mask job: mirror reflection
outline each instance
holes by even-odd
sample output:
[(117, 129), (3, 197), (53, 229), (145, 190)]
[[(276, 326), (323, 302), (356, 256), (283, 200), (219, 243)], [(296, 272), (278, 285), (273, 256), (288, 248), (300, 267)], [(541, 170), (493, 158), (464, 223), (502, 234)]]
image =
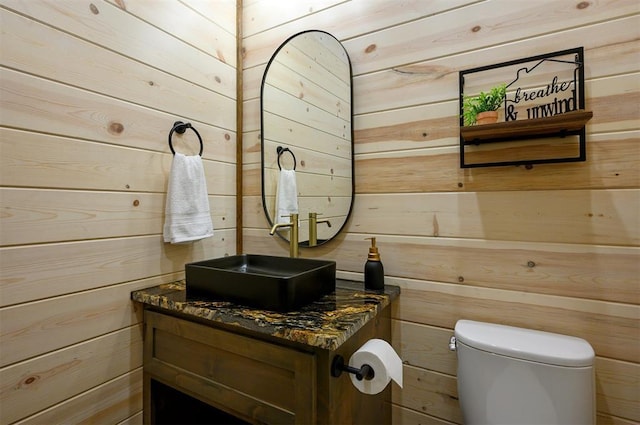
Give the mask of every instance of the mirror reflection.
[[(291, 213), (299, 213), (299, 246), (315, 246), (330, 240), (343, 228), (351, 211), (354, 191), (353, 166), (351, 65), (346, 51), (339, 41), (326, 32), (312, 30), (294, 35), (279, 47), (268, 64), (263, 78), (261, 96), (262, 144), (262, 193), (264, 209), (270, 225), (289, 222)], [(283, 228), (278, 230), (279, 235), (289, 241), (289, 229)]]

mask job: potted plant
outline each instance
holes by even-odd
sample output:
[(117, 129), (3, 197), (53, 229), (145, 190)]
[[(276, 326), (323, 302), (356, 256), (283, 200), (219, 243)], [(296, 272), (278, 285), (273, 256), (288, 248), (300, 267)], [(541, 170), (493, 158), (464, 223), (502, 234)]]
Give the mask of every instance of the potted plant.
[(476, 96), (465, 97), (463, 103), (463, 112), (464, 124), (468, 126), (476, 124), (484, 124), (497, 122), (497, 114), (496, 110), (500, 107), (506, 95), (506, 84), (501, 84), (490, 89), (489, 93), (481, 92)]

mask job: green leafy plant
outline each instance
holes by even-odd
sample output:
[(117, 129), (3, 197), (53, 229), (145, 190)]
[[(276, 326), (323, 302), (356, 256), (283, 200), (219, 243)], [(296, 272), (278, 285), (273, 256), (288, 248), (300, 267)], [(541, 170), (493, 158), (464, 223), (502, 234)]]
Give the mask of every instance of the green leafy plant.
[(473, 96), (465, 97), (463, 103), (463, 116), (465, 125), (469, 126), (476, 123), (477, 115), (482, 112), (489, 111), (495, 111), (500, 107), (506, 95), (506, 84), (502, 84), (489, 89), (491, 90), (487, 93), (481, 91), (478, 96)]

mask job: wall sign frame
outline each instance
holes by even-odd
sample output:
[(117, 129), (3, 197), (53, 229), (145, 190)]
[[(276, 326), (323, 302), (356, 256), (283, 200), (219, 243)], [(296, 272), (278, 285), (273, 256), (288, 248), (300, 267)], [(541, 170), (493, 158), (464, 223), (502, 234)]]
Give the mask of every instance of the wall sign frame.
[[(592, 112), (585, 110), (584, 79), (584, 47), (570, 49), (459, 71), (460, 153), (460, 168), (467, 168), (512, 165), (525, 165), (529, 168), (534, 164), (586, 161), (586, 139), (585, 124), (592, 116)], [(487, 95), (491, 89), (501, 85), (506, 87), (504, 98), (499, 103), (499, 122), (479, 125), (465, 123), (465, 99), (477, 99)]]

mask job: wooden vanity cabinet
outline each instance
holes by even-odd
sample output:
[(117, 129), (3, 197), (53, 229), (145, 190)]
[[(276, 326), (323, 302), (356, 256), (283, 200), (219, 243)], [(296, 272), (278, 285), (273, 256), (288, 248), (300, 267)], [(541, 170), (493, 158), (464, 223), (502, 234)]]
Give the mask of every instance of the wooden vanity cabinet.
[(354, 389), (346, 372), (337, 378), (330, 376), (330, 368), (334, 355), (341, 354), (346, 359), (370, 338), (390, 339), (389, 307), (334, 351), (305, 345), (281, 343), (204, 324), (151, 310), (145, 310), (144, 377), (144, 423), (157, 423), (152, 392), (152, 379), (250, 423), (267, 424), (391, 424), (390, 385), (379, 395), (365, 395)]

